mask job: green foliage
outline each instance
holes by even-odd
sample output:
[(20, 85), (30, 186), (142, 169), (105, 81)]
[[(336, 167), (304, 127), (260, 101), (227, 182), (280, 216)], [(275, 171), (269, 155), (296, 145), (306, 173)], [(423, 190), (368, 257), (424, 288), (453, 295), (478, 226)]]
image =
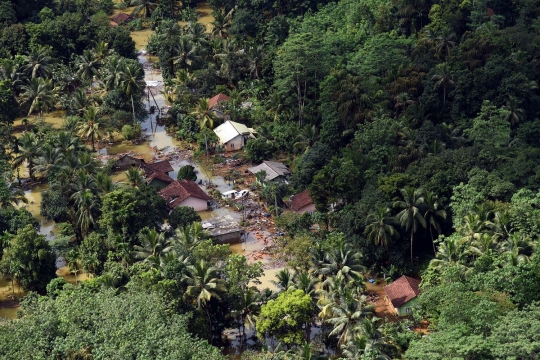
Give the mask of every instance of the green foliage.
[(311, 319), (312, 301), (309, 295), (305, 294), (302, 290), (292, 290), (292, 289), (280, 294), (276, 300), (271, 300), (266, 304), (261, 307), (261, 313), (257, 325), (257, 332), (262, 336), (267, 335), (276, 337), (279, 341), (289, 345), (301, 345), (305, 340), (305, 335), (302, 330), (303, 325)]
[(197, 180), (197, 176), (195, 172), (195, 168), (193, 166), (189, 165), (185, 165), (180, 168), (178, 172), (177, 179), (178, 180), (188, 180), (195, 181)]
[(200, 222), (201, 218), (197, 212), (191, 207), (177, 206), (173, 210), (169, 216), (168, 223), (173, 229), (182, 228), (195, 222)]
[(246, 154), (246, 158), (254, 163), (258, 163), (262, 161), (270, 158), (274, 150), (274, 148), (271, 143), (269, 143), (264, 139), (259, 138), (255, 139), (250, 139), (244, 147)]
[(5, 247), (2, 259), (2, 266), (5, 272), (16, 278), (23, 288), (30, 291), (44, 291), (49, 281), (56, 276), (56, 257), (46, 240), (44, 235), (39, 235), (36, 230), (32, 225), (27, 225), (23, 228), (18, 229), (16, 234), (9, 240), (9, 244)]
[(157, 294), (134, 293), (128, 292), (117, 296), (113, 290), (105, 290), (95, 293), (87, 290), (70, 288), (61, 292), (54, 300), (43, 298), (26, 301), (23, 306), (24, 315), (21, 320), (0, 324), (0, 333), (4, 340), (0, 346), (0, 354), (3, 358), (12, 359), (28, 356), (43, 358), (73, 356), (74, 353), (85, 353), (100, 358), (177, 359), (222, 359), (219, 350), (205, 342), (192, 338), (187, 330), (187, 320), (185, 316), (170, 313), (163, 301)]

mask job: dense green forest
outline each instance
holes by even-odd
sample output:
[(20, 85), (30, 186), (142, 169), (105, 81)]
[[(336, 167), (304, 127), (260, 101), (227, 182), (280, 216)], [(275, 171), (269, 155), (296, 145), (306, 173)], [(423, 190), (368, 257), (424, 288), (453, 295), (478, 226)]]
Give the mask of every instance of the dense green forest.
[[(228, 359), (223, 332), (235, 328), (242, 359), (535, 359), (540, 349), (540, 254), (540, 4), (535, 0), (276, 0), (210, 0), (213, 23), (198, 23), (197, 1), (161, 0), (0, 0), (0, 268), (21, 306), (17, 320), (0, 320), (0, 359)], [(102, 162), (95, 156), (100, 144), (140, 139), (147, 114), (145, 71), (130, 33), (149, 29), (148, 53), (154, 56), (164, 80), (163, 96), (171, 106), (164, 120), (168, 131), (202, 162), (223, 163), (223, 151), (213, 130), (224, 120), (213, 112), (207, 100), (220, 92), (229, 96), (222, 110), (227, 118), (254, 128), (257, 133), (235, 157), (256, 164), (263, 160), (281, 160), (293, 170), (289, 182), (266, 182), (260, 178), (251, 186), (285, 236), (275, 237), (273, 256), (287, 266), (276, 274), (275, 291), (258, 286), (265, 271), (262, 264), (232, 253), (228, 245), (215, 244), (201, 227), (201, 217), (190, 208), (178, 207), (169, 214), (165, 202), (134, 167), (128, 170), (123, 185), (113, 182), (113, 161)], [(380, 316), (368, 295), (368, 278), (396, 280), (403, 274), (422, 280), (417, 305), (409, 317)], [(25, 207), (25, 191), (46, 183), (40, 206), (40, 216), (57, 224), (55, 238), (49, 241), (40, 232), (40, 223)], [(307, 189), (317, 211), (299, 215), (287, 211), (288, 197)], [(76, 278), (83, 271), (91, 278), (72, 285), (54, 273), (60, 255)], [(113, 27), (111, 15), (128, 7), (135, 20)], [(63, 109), (63, 123), (57, 128), (44, 121), (46, 114)]]

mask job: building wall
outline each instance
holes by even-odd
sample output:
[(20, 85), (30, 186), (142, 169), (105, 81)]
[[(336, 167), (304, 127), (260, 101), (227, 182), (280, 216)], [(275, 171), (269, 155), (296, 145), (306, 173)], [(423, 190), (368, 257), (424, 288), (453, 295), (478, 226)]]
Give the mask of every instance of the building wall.
[(187, 206), (191, 207), (196, 211), (204, 211), (208, 210), (208, 205), (206, 200), (201, 199), (191, 196), (176, 206)]
[(315, 212), (315, 204), (311, 203), (313, 204), (309, 204), (299, 209), (296, 213), (298, 214), (302, 214), (307, 212), (311, 213)]
[(240, 231), (236, 231), (238, 232), (234, 232), (213, 237), (214, 241), (220, 244), (234, 244), (239, 243), (243, 241), (242, 236), (241, 238), (242, 232)]
[[(417, 304), (417, 299), (419, 298), (415, 298), (400, 306), (402, 307), (396, 308), (395, 309), (396, 311), (399, 316), (408, 316), (412, 314), (412, 310), (415, 305)], [(407, 309), (411, 309), (409, 311), (409, 313)]]
[(125, 156), (117, 161), (115, 165), (116, 170), (117, 169), (126, 170), (131, 167), (135, 166), (139, 167), (141, 165), (142, 161), (142, 160), (130, 157), (131, 156)]
[(244, 144), (244, 136), (240, 135), (237, 135), (236, 137), (224, 144), (226, 152), (227, 151), (233, 151), (240, 150), (243, 148)]

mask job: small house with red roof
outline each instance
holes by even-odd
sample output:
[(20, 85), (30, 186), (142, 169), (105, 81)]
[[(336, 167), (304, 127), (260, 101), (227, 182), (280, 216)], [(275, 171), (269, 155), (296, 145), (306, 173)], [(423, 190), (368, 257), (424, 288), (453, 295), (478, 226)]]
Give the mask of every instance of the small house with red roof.
[(295, 213), (300, 214), (307, 213), (305, 212), (311, 213), (315, 212), (315, 205), (312, 200), (307, 189), (297, 194), (292, 196), (290, 207)]
[(215, 96), (209, 99), (208, 101), (208, 105), (209, 109), (214, 110), (218, 116), (222, 117), (222, 112), (224, 103), (228, 101), (230, 99), (229, 96), (228, 96), (224, 94), (220, 93)]
[(170, 210), (174, 209), (178, 206), (187, 206), (191, 207), (196, 211), (204, 211), (208, 209), (208, 201), (212, 199), (194, 182), (190, 180), (175, 180), (157, 193), (165, 200), (165, 201)]
[(146, 177), (146, 181), (147, 185), (149, 185), (153, 187), (158, 191), (165, 188), (175, 180), (165, 173), (161, 172), (153, 172), (148, 176)]
[(383, 288), (386, 294), (386, 300), (389, 306), (394, 309), (395, 313), (400, 316), (407, 316), (412, 314), (413, 309), (416, 304), (419, 293), (419, 288), (420, 280), (415, 279), (404, 275)]
[(134, 19), (131, 15), (121, 12), (119, 12), (119, 13), (112, 17), (111, 20), (113, 22), (117, 24), (117, 25), (125, 23), (128, 23), (134, 20)]

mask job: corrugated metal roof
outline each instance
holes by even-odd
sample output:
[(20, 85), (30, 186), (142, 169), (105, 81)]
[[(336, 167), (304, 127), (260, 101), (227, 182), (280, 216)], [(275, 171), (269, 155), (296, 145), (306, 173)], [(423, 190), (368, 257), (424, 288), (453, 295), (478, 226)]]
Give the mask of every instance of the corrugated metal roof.
[(223, 144), (233, 139), (239, 135), (244, 135), (251, 134), (255, 132), (252, 128), (249, 128), (243, 124), (235, 122), (228, 120), (216, 128), (215, 127), (214, 131), (220, 140), (220, 142)]
[(283, 176), (291, 174), (291, 172), (284, 163), (269, 161), (264, 161), (259, 165), (255, 166), (247, 169), (252, 173), (256, 174), (262, 171), (266, 171), (266, 176), (265, 181), (269, 181), (274, 179), (280, 176)]

